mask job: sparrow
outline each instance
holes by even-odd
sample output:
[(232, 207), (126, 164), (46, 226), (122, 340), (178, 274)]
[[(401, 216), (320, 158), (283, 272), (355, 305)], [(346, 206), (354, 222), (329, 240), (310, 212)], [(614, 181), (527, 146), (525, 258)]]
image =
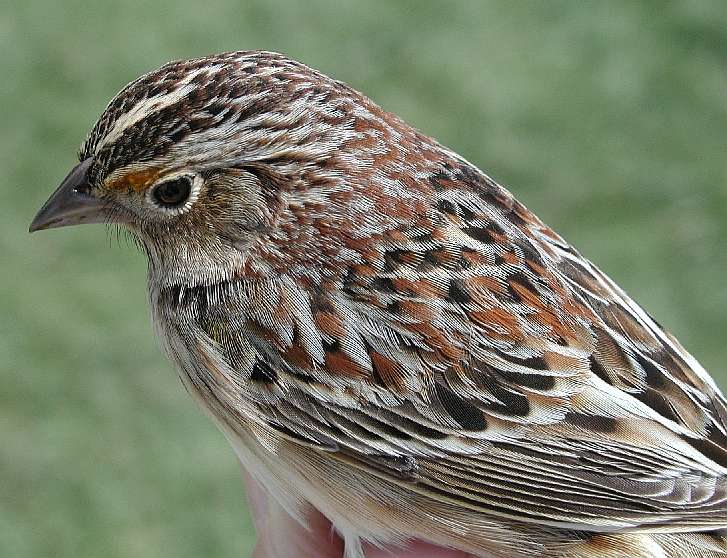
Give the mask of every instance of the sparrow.
[(600, 270), (481, 170), (345, 84), (280, 54), (248, 50), (172, 62), (131, 82), (108, 104), (80, 149), (79, 163), (35, 216), (30, 231), (85, 223), (104, 223), (124, 227), (136, 238), (148, 257), (148, 292), (155, 328), (187, 389), (223, 431), (246, 469), (286, 511), (304, 523), (308, 505), (324, 513), (345, 541), (345, 558), (363, 558), (362, 542), (400, 546), (413, 539), (496, 558), (652, 558), (727, 557), (727, 405), (716, 383), (678, 341)]

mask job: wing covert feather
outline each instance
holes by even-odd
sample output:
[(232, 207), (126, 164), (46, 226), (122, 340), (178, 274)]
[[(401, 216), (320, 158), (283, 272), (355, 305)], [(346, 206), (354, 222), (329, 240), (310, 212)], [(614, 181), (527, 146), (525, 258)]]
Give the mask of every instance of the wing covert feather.
[(221, 287), (215, 302), (207, 300), (200, 326), (221, 358), (255, 387), (249, 394), (266, 423), (280, 434), (436, 498), (522, 520), (606, 530), (655, 524), (707, 526), (725, 522), (725, 399), (695, 359), (611, 281), (498, 185), (462, 161), (442, 168), (432, 184), (427, 211), (406, 215), (376, 238), (347, 240), (357, 257), (333, 277), (312, 288), (285, 277), (254, 289), (241, 280)]

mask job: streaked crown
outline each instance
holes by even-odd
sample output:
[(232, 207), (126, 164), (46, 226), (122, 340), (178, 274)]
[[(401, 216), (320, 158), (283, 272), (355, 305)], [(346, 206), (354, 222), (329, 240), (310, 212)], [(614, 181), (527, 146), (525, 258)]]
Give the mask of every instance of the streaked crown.
[(211, 166), (230, 166), (238, 162), (263, 161), (288, 157), (303, 161), (327, 156), (352, 133), (353, 101), (360, 96), (349, 88), (300, 63), (275, 53), (263, 52), (234, 52), (190, 60), (171, 62), (127, 85), (108, 105), (80, 149), (79, 159), (95, 158), (88, 175), (92, 184), (123, 177), (123, 184), (133, 183), (126, 174), (129, 169), (153, 174), (154, 170), (182, 164), (202, 170)]

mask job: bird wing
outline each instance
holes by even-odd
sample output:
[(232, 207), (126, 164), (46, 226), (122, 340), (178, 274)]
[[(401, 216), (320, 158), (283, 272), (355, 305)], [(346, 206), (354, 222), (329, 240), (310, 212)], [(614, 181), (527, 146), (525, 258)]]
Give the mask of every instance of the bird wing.
[(524, 521), (602, 530), (625, 528), (698, 528), (726, 522), (724, 473), (727, 467), (726, 402), (711, 378), (678, 342), (602, 273), (496, 183), (463, 161), (444, 166), (436, 177), (428, 209), (372, 239), (349, 238), (361, 257), (346, 267), (341, 276), (311, 287), (286, 276), (246, 293), (244, 308), (217, 308), (209, 301), (203, 329), (221, 356), (245, 381), (259, 419), (284, 436), (439, 500)]

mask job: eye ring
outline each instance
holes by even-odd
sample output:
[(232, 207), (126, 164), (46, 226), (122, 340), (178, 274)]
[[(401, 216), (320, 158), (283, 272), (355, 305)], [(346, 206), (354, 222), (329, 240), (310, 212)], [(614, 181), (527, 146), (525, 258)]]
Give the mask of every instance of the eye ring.
[(192, 191), (192, 178), (188, 176), (180, 176), (175, 178), (161, 182), (153, 187), (151, 192), (151, 196), (155, 203), (159, 206), (166, 209), (175, 209), (180, 207), (185, 204), (189, 198)]

